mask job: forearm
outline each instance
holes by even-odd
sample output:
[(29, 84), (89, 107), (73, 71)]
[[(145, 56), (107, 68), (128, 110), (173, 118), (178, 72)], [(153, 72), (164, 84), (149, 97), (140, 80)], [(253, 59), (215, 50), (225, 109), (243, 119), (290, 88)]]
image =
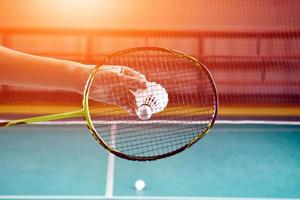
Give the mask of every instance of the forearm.
[(86, 81), (94, 66), (90, 65), (86, 65), (76, 62), (52, 58), (36, 56), (19, 52), (5, 48), (0, 46), (0, 84), (18, 85), (22, 86), (39, 87), (68, 90), (78, 92), (82, 92)]

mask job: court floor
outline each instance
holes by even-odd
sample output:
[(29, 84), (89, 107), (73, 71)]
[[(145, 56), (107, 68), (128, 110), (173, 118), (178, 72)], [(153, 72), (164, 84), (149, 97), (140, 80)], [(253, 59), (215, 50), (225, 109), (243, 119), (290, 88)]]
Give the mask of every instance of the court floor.
[[(300, 199), (300, 125), (252, 124), (229, 124), (218, 121), (212, 132), (185, 152), (172, 157), (152, 162), (141, 162), (127, 161), (110, 155), (100, 146), (96, 142), (83, 125), (29, 125), (0, 129), (0, 199), (158, 199), (243, 199), (247, 198), (264, 199)], [(138, 179), (145, 180), (146, 186), (143, 191), (135, 191), (134, 182)]]

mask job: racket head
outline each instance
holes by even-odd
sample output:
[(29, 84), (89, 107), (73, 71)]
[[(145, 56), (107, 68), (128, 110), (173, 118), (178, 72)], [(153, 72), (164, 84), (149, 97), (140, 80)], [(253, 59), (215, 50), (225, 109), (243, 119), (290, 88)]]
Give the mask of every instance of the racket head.
[[(85, 88), (83, 101), (84, 115), (89, 129), (96, 140), (106, 149), (117, 156), (125, 159), (143, 161), (160, 159), (174, 155), (188, 148), (207, 134), (214, 124), (218, 110), (218, 99), (216, 86), (212, 76), (206, 67), (195, 58), (186, 54), (171, 49), (156, 47), (138, 47), (123, 50), (115, 53), (105, 59), (103, 63), (95, 68), (88, 80)], [(95, 79), (101, 71), (101, 67), (107, 65), (119, 65), (129, 67), (145, 75), (148, 81), (155, 82), (162, 85), (169, 94), (169, 102), (167, 108), (163, 111), (147, 121), (141, 121), (135, 116), (131, 116), (122, 108), (114, 105), (98, 102), (91, 98), (91, 93), (95, 92), (94, 85)], [(119, 98), (116, 91), (116, 98)]]

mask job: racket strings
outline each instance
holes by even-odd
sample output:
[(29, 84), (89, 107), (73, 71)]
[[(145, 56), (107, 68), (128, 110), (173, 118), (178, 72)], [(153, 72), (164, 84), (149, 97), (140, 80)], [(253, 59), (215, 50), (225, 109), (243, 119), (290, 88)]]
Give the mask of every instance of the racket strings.
[[(131, 134), (135, 136), (143, 136), (154, 139), (153, 138), (157, 136), (151, 137), (156, 134), (161, 134), (165, 135), (166, 134), (170, 131), (174, 131), (178, 128), (172, 129), (166, 129), (165, 131), (161, 131), (160, 129), (159, 133), (151, 133), (151, 136), (147, 136), (149, 135), (142, 133), (144, 134), (138, 133), (142, 131), (144, 132), (145, 131), (156, 129), (152, 127), (148, 127), (150, 128), (145, 128), (137, 130), (134, 130), (134, 132), (133, 132), (133, 128), (129, 128), (126, 130), (127, 128), (121, 128), (123, 129), (122, 132), (117, 134), (118, 139), (123, 139), (125, 140), (127, 138), (128, 134)], [(107, 135), (103, 134), (103, 138), (109, 139), (109, 136), (111, 135)], [(161, 128), (162, 130), (165, 126), (166, 125), (159, 127), (155, 127), (157, 128)], [(187, 131), (187, 129), (194, 129), (192, 128), (184, 128), (185, 131)], [(117, 143), (119, 144), (123, 143), (121, 142)], [(183, 128), (182, 126), (181, 128)], [(137, 133), (134, 133), (135, 132)]]
[[(173, 129), (166, 130), (164, 131), (159, 133), (153, 134), (155, 133), (150, 133), (149, 135), (141, 134), (137, 135), (133, 133), (130, 137), (120, 138), (119, 136), (115, 136), (117, 141), (115, 144), (117, 148), (123, 152), (129, 153), (138, 149), (140, 149), (140, 152), (144, 152), (142, 147), (146, 147), (144, 148), (148, 150), (145, 152), (148, 152), (149, 143), (151, 143), (150, 147), (151, 146), (155, 146), (155, 148), (159, 148), (160, 145), (163, 145), (163, 149), (168, 150), (173, 149), (173, 144), (176, 144), (177, 147), (180, 142), (183, 147), (187, 143), (199, 133), (197, 132), (198, 128), (194, 127), (189, 127), (191, 128), (185, 128), (185, 131), (180, 133), (181, 134), (173, 134), (171, 133), (175, 130)], [(111, 136), (107, 135), (106, 137), (107, 139)], [(154, 130), (151, 131), (155, 131), (155, 128)], [(151, 129), (153, 128), (148, 128)], [(138, 142), (141, 141), (143, 142)], [(130, 143), (131, 145), (128, 144)]]
[[(179, 127), (173, 125), (169, 126), (174, 128), (166, 128), (166, 125), (164, 124), (159, 125), (161, 126), (149, 126), (149, 128), (146, 128), (146, 126), (137, 128), (138, 127), (124, 127), (120, 133), (118, 133), (118, 137), (121, 139), (122, 139), (122, 135), (124, 135), (123, 138), (125, 138), (129, 135), (126, 134), (133, 134), (137, 136), (140, 135), (145, 135), (144, 131), (145, 132), (149, 130), (157, 129), (161, 128), (162, 130), (166, 129), (168, 131), (173, 131), (179, 128)], [(198, 124), (197, 127), (201, 126), (202, 129), (205, 129), (207, 124), (203, 122), (203, 124)], [(163, 131), (161, 131), (156, 134), (165, 133), (164, 131)], [(181, 125), (180, 129), (181, 128), (184, 128), (184, 126)], [(101, 126), (97, 126), (97, 128), (101, 128)], [(105, 137), (105, 134), (103, 134), (103, 137)], [(130, 124), (130, 121), (127, 122)], [(183, 129), (185, 130), (187, 128)], [(107, 137), (108, 139), (108, 136)]]
[[(117, 141), (115, 144), (117, 149), (121, 151), (129, 154), (131, 152), (130, 149), (142, 148), (144, 145), (147, 150), (150, 140), (154, 147), (155, 146), (163, 145), (166, 146), (166, 143), (170, 143), (170, 148), (173, 143), (181, 141), (182, 145), (186, 144), (196, 136), (199, 132), (199, 126), (187, 127), (182, 126), (178, 127), (173, 125), (167, 127), (165, 125), (155, 126), (150, 126), (147, 128), (143, 127), (138, 129), (135, 127), (119, 127), (114, 137)], [(97, 127), (98, 131), (100, 129), (102, 133), (102, 138), (109, 142), (111, 135), (107, 129), (107, 131), (101, 130), (101, 127)], [(203, 124), (202, 129), (206, 128), (207, 124)], [(180, 128), (185, 131), (178, 132), (178, 128)], [(168, 145), (165, 149), (169, 149)], [(133, 143), (130, 146), (129, 142)], [(185, 140), (182, 139), (184, 136)]]
[[(151, 139), (152, 141), (156, 140), (156, 142), (161, 140), (156, 136), (160, 136), (163, 135), (164, 137), (168, 137), (168, 135), (176, 136), (176, 134), (180, 135), (184, 132), (186, 132), (185, 135), (186, 136), (190, 139), (194, 138), (194, 136), (192, 132), (189, 137), (188, 133), (189, 134), (191, 130), (195, 130), (195, 131), (199, 129), (199, 125), (190, 127), (186, 127), (183, 125), (178, 126), (170, 125), (167, 126), (163, 124), (159, 125), (154, 125), (148, 126), (142, 125), (144, 126), (137, 127), (134, 125), (130, 125), (121, 127), (117, 130), (117, 134), (113, 137), (118, 139), (117, 145), (119, 149), (123, 144), (127, 145), (127, 141), (131, 140), (132, 141), (139, 141), (142, 136), (144, 140), (147, 139)], [(97, 126), (96, 128), (102, 132), (102, 136), (105, 140), (109, 140), (110, 138), (110, 134), (109, 130), (103, 130), (101, 126)], [(205, 129), (207, 125), (205, 122), (201, 127), (201, 129)], [(178, 132), (179, 127), (180, 128), (185, 131)], [(127, 137), (129, 136), (133, 136), (137, 139)], [(168, 134), (170, 133), (175, 133), (173, 134)], [(143, 142), (140, 143), (143, 144)]]
[[(179, 148), (184, 146), (188, 143), (190, 142), (190, 137), (186, 138), (185, 138), (181, 135), (182, 136), (175, 138), (177, 137), (172, 136), (172, 139), (166, 140), (166, 138), (160, 137), (160, 141), (164, 141), (163, 142), (159, 142), (159, 144), (156, 144), (152, 139), (150, 144), (149, 142), (146, 143), (145, 141), (144, 144), (136, 145), (138, 146), (133, 146), (133, 148), (129, 148), (134, 151), (136, 150), (138, 152), (137, 156), (145, 155), (145, 153), (149, 153), (149, 152), (148, 148), (140, 148), (144, 146), (153, 148), (156, 150), (162, 150), (159, 152), (164, 153), (176, 150), (179, 146)], [(131, 151), (127, 152), (130, 153), (130, 152)]]
[[(94, 125), (104, 142), (111, 146), (114, 144), (114, 149), (126, 155), (133, 157), (139, 156), (146, 157), (153, 157), (163, 155), (177, 150), (189, 144), (196, 137), (209, 127), (208, 125), (212, 119), (215, 112), (214, 97), (214, 87), (206, 72), (201, 69), (201, 67), (195, 65), (194, 61), (183, 56), (179, 56), (169, 52), (154, 50), (140, 50), (118, 55), (106, 60), (105, 64), (127, 66), (145, 75), (148, 81), (157, 83), (162, 85), (168, 93), (169, 98), (169, 102), (167, 107), (164, 111), (153, 116), (153, 119), (166, 120), (199, 121), (203, 123), (195, 125), (153, 124), (134, 124), (130, 125), (130, 121), (128, 126), (122, 125), (117, 125), (116, 131), (112, 134), (109, 126)], [(91, 113), (91, 117), (93, 121), (100, 119), (105, 121), (138, 120), (135, 116), (131, 116), (120, 107), (104, 104), (92, 98), (89, 99), (90, 104), (89, 108)], [(102, 96), (105, 91), (101, 88), (92, 84), (90, 94)], [(116, 99), (123, 100), (124, 105), (128, 99), (132, 98), (132, 96), (121, 95), (118, 91), (110, 96)], [(111, 80), (113, 83), (118, 84), (116, 80)], [(106, 84), (110, 81), (106, 80)]]
[[(182, 145), (186, 145), (185, 144), (182, 139), (183, 138), (185, 138), (187, 143), (188, 142), (189, 142), (191, 138), (192, 135), (190, 133), (184, 132), (184, 133), (173, 135), (169, 134), (161, 135), (152, 135), (151, 137), (143, 138), (142, 138), (142, 137), (131, 140), (130, 140), (131, 142), (140, 141), (138, 140), (143, 139), (143, 142), (140, 142), (136, 145), (129, 149), (140, 148), (140, 146), (143, 146), (149, 144), (149, 140), (150, 142), (151, 140), (152, 144), (170, 144), (170, 146), (172, 146), (172, 142), (175, 143), (173, 142), (181, 141)], [(119, 147), (117, 148), (121, 148), (125, 146), (127, 149), (128, 145), (122, 145), (125, 143), (129, 142), (129, 141), (126, 141), (118, 143)], [(168, 145), (164, 145), (164, 147), (168, 147)], [(166, 133), (169, 133), (170, 129), (169, 131), (166, 131)], [(190, 131), (193, 129), (189, 130)], [(195, 134), (193, 137), (194, 138)], [(185, 134), (186, 133), (188, 134)], [(171, 136), (173, 137), (170, 137)]]

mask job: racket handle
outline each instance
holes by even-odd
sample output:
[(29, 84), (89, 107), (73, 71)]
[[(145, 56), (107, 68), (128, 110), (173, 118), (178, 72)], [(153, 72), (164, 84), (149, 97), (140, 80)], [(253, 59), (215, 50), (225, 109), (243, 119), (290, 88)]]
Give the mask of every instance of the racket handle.
[(12, 120), (1, 122), (0, 123), (0, 127), (7, 127), (14, 126), (22, 124), (29, 124), (33, 123), (40, 122), (50, 121), (63, 119), (70, 118), (81, 117), (83, 116), (85, 111), (82, 109), (80, 110), (58, 114), (54, 114), (42, 116), (28, 118), (16, 120)]

